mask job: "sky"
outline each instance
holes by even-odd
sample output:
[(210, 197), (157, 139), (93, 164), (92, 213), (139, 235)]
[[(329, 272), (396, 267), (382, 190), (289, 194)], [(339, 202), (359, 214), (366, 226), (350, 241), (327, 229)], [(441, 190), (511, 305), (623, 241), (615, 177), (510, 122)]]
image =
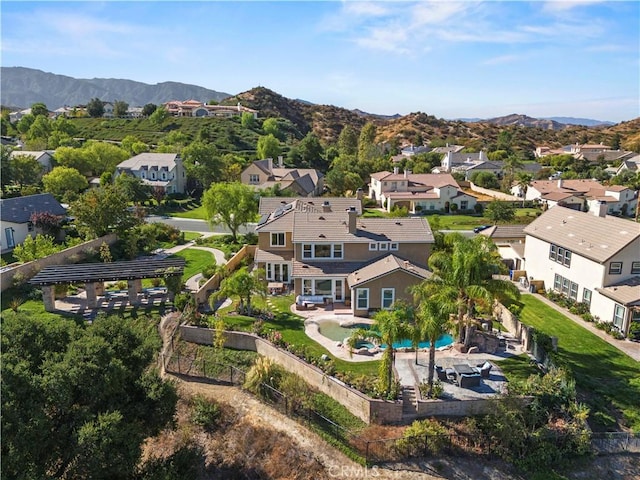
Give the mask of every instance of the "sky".
[(135, 2), (113, 1), (35, 2), (1, 0), (1, 65), (27, 67), (77, 78), (122, 78), (154, 84), (166, 81), (186, 82), (233, 95), (260, 85), (287, 97), (386, 115), (422, 112), (441, 118), (488, 118), (516, 113), (537, 117), (568, 116), (620, 122), (640, 116), (640, 1), (467, 1), (371, 2), (348, 1), (197, 1), (191, 2), (145, 1)]

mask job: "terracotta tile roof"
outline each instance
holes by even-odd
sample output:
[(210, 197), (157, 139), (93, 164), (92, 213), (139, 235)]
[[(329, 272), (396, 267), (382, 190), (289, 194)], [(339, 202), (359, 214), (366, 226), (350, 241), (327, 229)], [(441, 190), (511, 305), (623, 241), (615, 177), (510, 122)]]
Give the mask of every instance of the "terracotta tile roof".
[(351, 288), (397, 271), (402, 271), (408, 274), (414, 275), (420, 279), (427, 279), (433, 274), (425, 268), (416, 265), (406, 260), (400, 258), (392, 254), (374, 261), (350, 273), (348, 277), (348, 283)]
[(556, 206), (546, 211), (524, 229), (526, 234), (544, 241), (564, 247), (580, 255), (602, 263), (633, 242), (640, 238), (640, 224), (625, 219), (609, 216), (601, 217), (589, 212), (581, 212), (560, 206)]
[(592, 189), (603, 189), (604, 187), (598, 182), (594, 180), (584, 179), (573, 179), (569, 180), (562, 180), (560, 187), (558, 180), (538, 180), (532, 181), (530, 185), (542, 194), (553, 192), (564, 192), (576, 194), (579, 193), (584, 193)]

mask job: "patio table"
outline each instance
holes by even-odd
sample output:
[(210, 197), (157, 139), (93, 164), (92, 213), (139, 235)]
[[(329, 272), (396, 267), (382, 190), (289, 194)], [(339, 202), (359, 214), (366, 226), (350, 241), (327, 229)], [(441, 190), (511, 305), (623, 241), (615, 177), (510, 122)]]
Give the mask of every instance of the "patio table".
[(477, 373), (470, 365), (466, 364), (456, 364), (452, 366), (454, 367), (453, 368), (456, 372), (458, 376), (464, 374), (472, 374)]

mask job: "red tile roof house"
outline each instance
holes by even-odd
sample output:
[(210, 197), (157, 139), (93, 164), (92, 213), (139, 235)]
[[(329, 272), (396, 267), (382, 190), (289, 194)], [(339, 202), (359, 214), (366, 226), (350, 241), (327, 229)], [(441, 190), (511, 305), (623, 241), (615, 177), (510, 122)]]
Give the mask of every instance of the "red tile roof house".
[[(631, 216), (635, 212), (638, 192), (623, 186), (604, 186), (595, 180), (583, 179), (577, 179), (567, 180), (559, 179), (557, 180), (535, 180), (530, 183), (526, 193), (526, 200), (532, 200), (541, 202), (549, 208), (559, 205), (582, 211), (600, 210), (602, 204), (606, 205), (606, 211), (610, 214), (622, 214)], [(516, 186), (512, 189), (512, 193), (517, 194), (520, 188)]]
[(353, 198), (323, 198), (319, 202), (300, 199), (261, 198), (261, 210), (262, 216), (256, 228), (259, 237), (255, 260), (258, 267), (265, 269), (268, 280), (292, 287), (296, 296), (311, 296), (349, 305), (354, 315), (365, 316), (380, 309), (390, 309), (396, 300), (412, 300), (408, 288), (419, 283), (431, 275), (426, 266), (434, 241), (428, 222), (419, 217), (395, 219), (361, 218), (360, 200)]
[(414, 174), (408, 170), (401, 174), (396, 166), (393, 172), (383, 171), (372, 174), (369, 186), (369, 197), (377, 202), (385, 209), (390, 212), (394, 206), (406, 207), (410, 213), (431, 212), (449, 212), (452, 204), (456, 204), (459, 210), (470, 210), (474, 208), (477, 202), (476, 197), (463, 192), (451, 174)]

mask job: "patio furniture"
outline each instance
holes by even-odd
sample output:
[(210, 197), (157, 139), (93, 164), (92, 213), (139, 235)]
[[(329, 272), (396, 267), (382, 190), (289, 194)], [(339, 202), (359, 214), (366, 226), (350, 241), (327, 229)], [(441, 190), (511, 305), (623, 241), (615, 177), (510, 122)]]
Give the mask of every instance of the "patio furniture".
[(435, 368), (438, 379), (442, 381), (448, 381), (447, 374), (445, 370), (442, 366), (436, 365), (435, 364)]
[(491, 369), (493, 365), (489, 362), (488, 361), (486, 362), (480, 366), (479, 371), (480, 374), (482, 378), (489, 378)]
[(452, 368), (447, 368), (445, 371), (446, 376), (447, 380), (453, 382), (451, 383), (455, 383), (457, 378), (457, 376), (456, 371)]
[(474, 374), (475, 372), (472, 367), (468, 364), (456, 364), (452, 366), (457, 375), (468, 374)]
[(475, 387), (480, 385), (481, 378), (480, 374), (475, 373), (473, 374), (463, 374), (459, 375), (458, 380), (458, 386), (462, 388), (466, 388)]

